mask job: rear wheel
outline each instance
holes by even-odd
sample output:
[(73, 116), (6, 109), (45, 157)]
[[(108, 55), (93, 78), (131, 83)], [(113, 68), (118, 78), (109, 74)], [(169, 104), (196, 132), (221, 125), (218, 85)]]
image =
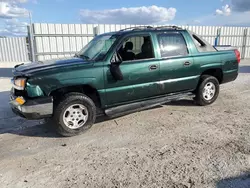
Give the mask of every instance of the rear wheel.
[(197, 104), (204, 106), (209, 105), (215, 102), (218, 97), (220, 88), (218, 80), (214, 77), (209, 75), (202, 75), (201, 78), (200, 83), (197, 89), (196, 94), (195, 100)]
[(94, 102), (88, 97), (87, 96), (80, 93), (69, 93), (59, 103), (55, 108), (53, 117), (53, 121), (56, 129), (58, 133), (64, 136), (72, 136), (77, 135), (83, 133), (90, 128), (94, 124), (96, 117), (96, 108)]

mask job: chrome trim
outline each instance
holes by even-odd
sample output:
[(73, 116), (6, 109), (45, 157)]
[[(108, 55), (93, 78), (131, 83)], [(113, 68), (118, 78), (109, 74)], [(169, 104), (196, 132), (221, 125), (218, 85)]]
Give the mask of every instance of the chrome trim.
[(21, 112), (31, 114), (31, 113), (35, 113), (40, 115), (42, 116), (47, 115), (51, 115), (53, 112), (53, 103), (45, 103), (47, 104), (42, 104), (30, 106), (19, 106)]
[(15, 101), (16, 97), (12, 95), (11, 94), (9, 104), (14, 108), (18, 110), (20, 112), (26, 114), (39, 114), (40, 116), (51, 115), (53, 114), (53, 105), (52, 99), (51, 97), (50, 102), (45, 103), (41, 104), (32, 104), (34, 105), (27, 104), (26, 106), (26, 103), (22, 105), (21, 105)]
[(170, 79), (166, 80), (158, 81), (157, 83), (159, 84), (170, 83), (182, 81), (191, 79), (195, 79), (199, 77), (201, 75), (195, 75), (197, 76), (192, 76), (181, 78)]
[(14, 106), (17, 107), (21, 105), (18, 103), (18, 101), (17, 103), (13, 97), (9, 99), (11, 100), (9, 103)]

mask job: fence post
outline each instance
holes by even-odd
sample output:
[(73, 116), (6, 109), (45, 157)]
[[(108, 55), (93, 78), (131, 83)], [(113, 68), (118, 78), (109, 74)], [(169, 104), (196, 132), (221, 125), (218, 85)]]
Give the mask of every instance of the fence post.
[(248, 28), (245, 28), (244, 31), (243, 37), (242, 52), (241, 58), (244, 59), (245, 59), (246, 47), (247, 40)]
[(28, 35), (29, 47), (30, 55), (30, 59), (32, 62), (35, 61), (35, 57), (34, 46), (34, 42), (33, 31), (33, 27), (34, 26), (30, 25), (26, 27), (28, 27)]
[(99, 33), (99, 26), (94, 26), (93, 29), (94, 36), (97, 36)]
[(215, 41), (215, 46), (220, 45), (221, 44), (220, 40), (221, 34), (221, 28), (218, 28), (217, 31), (217, 35)]

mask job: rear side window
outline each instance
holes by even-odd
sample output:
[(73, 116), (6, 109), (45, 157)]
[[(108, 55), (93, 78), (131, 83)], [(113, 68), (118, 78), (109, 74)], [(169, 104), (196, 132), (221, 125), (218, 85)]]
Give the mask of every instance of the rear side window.
[(199, 47), (205, 47), (206, 45), (200, 38), (195, 35), (192, 35), (193, 38), (196, 46)]
[(191, 35), (192, 37), (196, 47), (199, 52), (212, 52), (216, 51), (216, 49), (203, 39), (201, 37), (194, 34)]
[(157, 36), (160, 49), (161, 56), (162, 58), (166, 57), (177, 56), (184, 56), (188, 55), (188, 51), (187, 46), (185, 40), (182, 35), (183, 34), (177, 33), (162, 33)]

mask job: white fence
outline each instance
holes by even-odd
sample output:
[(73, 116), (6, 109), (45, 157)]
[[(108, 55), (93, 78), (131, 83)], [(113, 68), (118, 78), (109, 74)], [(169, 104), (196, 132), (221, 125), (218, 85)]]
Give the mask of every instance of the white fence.
[[(141, 26), (139, 25), (126, 25), (104, 24), (55, 24), (37, 23), (32, 25), (33, 32), (29, 32), (29, 40), (31, 48), (31, 57), (34, 57), (33, 60), (41, 60), (71, 56), (77, 52), (91, 40), (92, 40), (95, 35), (107, 32), (116, 31), (130, 27)], [(186, 28), (200, 35), (211, 44), (214, 44), (216, 36), (219, 36), (219, 45), (230, 45), (238, 47), (241, 53), (242, 58), (250, 58), (250, 28), (244, 27), (226, 27), (204, 26), (179, 26), (183, 28)], [(0, 38), (0, 62), (22, 62), (29, 61), (29, 57), (28, 47), (26, 43), (26, 39), (23, 37), (15, 37), (11, 38)]]
[[(131, 25), (99, 24), (101, 25), (93, 24), (38, 24), (33, 24), (34, 38), (34, 48), (35, 58), (38, 60), (43, 60), (53, 58), (58, 58), (66, 56), (70, 56), (77, 52), (91, 40), (95, 35), (113, 31), (119, 31), (119, 30), (131, 27), (140, 26), (138, 25)], [(239, 48), (242, 58), (250, 58), (250, 28), (242, 27), (226, 27), (204, 26), (179, 26), (183, 28), (187, 28), (192, 31), (200, 35), (205, 39), (211, 44), (214, 44), (216, 36), (220, 35), (219, 40), (219, 45), (231, 45)]]
[(26, 38), (24, 37), (10, 37), (8, 38), (0, 38), (0, 63), (3, 62), (22, 62), (29, 61), (28, 55), (28, 51), (27, 47)]

